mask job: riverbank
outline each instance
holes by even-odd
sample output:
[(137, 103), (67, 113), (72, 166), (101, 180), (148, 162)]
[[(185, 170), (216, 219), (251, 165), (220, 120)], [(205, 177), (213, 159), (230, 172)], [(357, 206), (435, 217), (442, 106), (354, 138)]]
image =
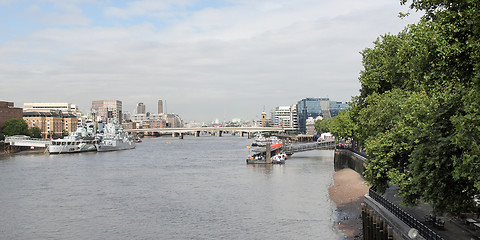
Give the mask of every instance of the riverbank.
[(345, 235), (345, 239), (361, 239), (362, 232), (361, 211), (361, 203), (363, 202), (364, 196), (368, 191), (369, 187), (365, 183), (363, 177), (352, 169), (347, 168), (335, 172), (333, 176), (334, 184), (329, 189), (329, 193), (331, 200), (337, 205), (338, 219), (338, 228)]

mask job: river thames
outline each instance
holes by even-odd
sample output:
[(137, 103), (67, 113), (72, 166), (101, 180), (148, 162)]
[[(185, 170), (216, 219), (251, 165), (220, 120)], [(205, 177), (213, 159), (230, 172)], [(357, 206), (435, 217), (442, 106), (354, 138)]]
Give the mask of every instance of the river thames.
[(0, 239), (342, 239), (335, 225), (336, 218), (335, 207), (328, 194), (328, 187), (332, 184), (333, 164), (333, 150), (318, 150), (294, 154), (285, 165), (248, 165), (244, 162), (250, 151), (245, 147), (251, 144), (251, 139), (228, 135), (221, 137), (205, 136), (197, 137), (187, 136), (182, 140), (175, 138), (146, 138), (132, 150), (109, 152), (96, 152), (56, 155), (24, 153), (0, 156)]

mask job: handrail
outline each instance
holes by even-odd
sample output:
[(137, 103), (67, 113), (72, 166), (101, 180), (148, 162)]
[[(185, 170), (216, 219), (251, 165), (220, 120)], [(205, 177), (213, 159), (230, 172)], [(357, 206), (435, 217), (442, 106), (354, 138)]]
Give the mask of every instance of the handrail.
[(36, 138), (26, 137), (18, 137), (10, 136), (12, 137), (7, 137), (5, 138), (5, 142), (8, 142), (12, 140), (19, 141), (25, 140), (32, 141), (37, 141), (41, 142), (40, 141), (48, 142), (51, 140), (47, 139)]
[(373, 199), (379, 203), (406, 224), (410, 227), (417, 229), (420, 235), (426, 239), (439, 240), (444, 240), (444, 238), (440, 236), (435, 232), (424, 224), (422, 223), (399, 207), (377, 193), (375, 192), (376, 188), (374, 186), (369, 189), (369, 196)]

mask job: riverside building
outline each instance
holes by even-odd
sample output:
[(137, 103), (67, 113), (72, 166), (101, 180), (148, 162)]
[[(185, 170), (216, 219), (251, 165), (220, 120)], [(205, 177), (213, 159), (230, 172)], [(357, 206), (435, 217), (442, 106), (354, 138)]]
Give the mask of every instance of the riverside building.
[(20, 119), (22, 118), (22, 112), (23, 112), (22, 108), (20, 108), (14, 107), (14, 103), (12, 102), (0, 101), (0, 130), (3, 126), (3, 123), (8, 120), (11, 119), (15, 118)]
[(316, 119), (319, 117), (327, 119), (337, 116), (340, 111), (345, 109), (349, 106), (345, 103), (335, 101), (332, 101), (328, 98), (306, 98), (297, 102), (298, 120), (298, 131), (301, 133), (307, 133), (307, 119), (311, 118)]
[(298, 118), (297, 114), (296, 105), (292, 105), (290, 106), (280, 106), (275, 108), (271, 113), (271, 119), (273, 126), (280, 127), (286, 130), (296, 130), (298, 127)]
[(335, 101), (332, 101), (328, 98), (305, 98), (290, 106), (280, 106), (271, 111), (271, 117), (272, 125), (275, 126), (280, 127), (286, 130), (296, 130), (300, 133), (305, 134), (307, 133), (307, 124), (308, 126), (308, 133), (312, 133), (312, 121), (324, 118), (328, 119), (337, 116), (339, 112), (347, 108), (349, 104)]
[(58, 110), (56, 111), (45, 111), (41, 112), (37, 111), (23, 112), (23, 119), (27, 124), (29, 128), (38, 127), (41, 131), (43, 138), (52, 137), (57, 137), (70, 134), (72, 132), (76, 131), (77, 127), (78, 121), (77, 115), (70, 113), (64, 113)]
[(23, 110), (25, 112), (43, 112), (60, 111), (63, 113), (74, 114), (78, 114), (79, 112), (78, 106), (74, 104), (68, 103), (24, 103)]

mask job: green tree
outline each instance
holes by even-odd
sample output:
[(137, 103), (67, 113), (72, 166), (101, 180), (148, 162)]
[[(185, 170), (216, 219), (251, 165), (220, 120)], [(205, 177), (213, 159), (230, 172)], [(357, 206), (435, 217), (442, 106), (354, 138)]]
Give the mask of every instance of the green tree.
[(39, 127), (31, 127), (33, 128), (29, 128), (29, 136), (33, 137), (34, 138), (41, 138), (42, 131), (41, 130)]
[(333, 120), (332, 118), (328, 119), (324, 119), (318, 120), (315, 122), (315, 126), (316, 132), (321, 134), (322, 133), (330, 132), (330, 125)]
[(20, 135), (28, 135), (28, 126), (26, 122), (22, 119), (10, 119), (6, 121), (3, 123), (2, 133), (7, 136)]
[[(410, 5), (412, 9), (424, 11), (425, 15), (419, 23), (409, 26), (396, 35), (383, 35), (374, 42), (374, 47), (362, 51), (364, 69), (360, 75), (361, 88), (360, 96), (352, 99), (351, 108), (343, 112), (330, 124), (331, 132), (337, 137), (352, 137), (362, 145), (370, 158), (365, 174), (366, 179), (377, 186), (381, 192), (390, 184), (397, 184), (400, 188), (399, 193), (407, 204), (413, 205), (421, 201), (430, 202), (436, 211), (457, 214), (474, 208), (474, 198), (480, 195), (480, 105), (480, 29), (480, 2), (471, 0), (460, 1), (426, 0), (413, 0)], [(407, 0), (402, 0), (401, 4), (406, 4)]]

